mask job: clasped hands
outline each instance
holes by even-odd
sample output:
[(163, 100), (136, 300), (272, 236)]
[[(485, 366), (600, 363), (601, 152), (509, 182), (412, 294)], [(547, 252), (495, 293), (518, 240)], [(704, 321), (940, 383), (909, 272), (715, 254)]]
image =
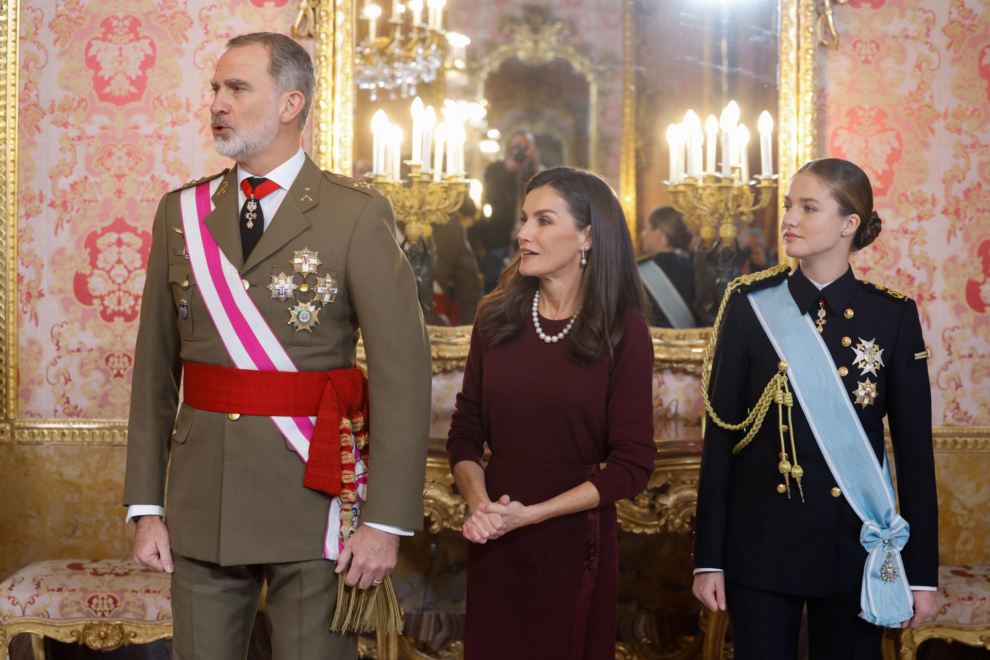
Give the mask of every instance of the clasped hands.
[(540, 521), (538, 509), (534, 506), (527, 506), (517, 501), (511, 501), (508, 495), (504, 495), (496, 502), (486, 501), (481, 503), (464, 524), (462, 534), (466, 539), (474, 543), (484, 544), (489, 540), (496, 539), (511, 531)]

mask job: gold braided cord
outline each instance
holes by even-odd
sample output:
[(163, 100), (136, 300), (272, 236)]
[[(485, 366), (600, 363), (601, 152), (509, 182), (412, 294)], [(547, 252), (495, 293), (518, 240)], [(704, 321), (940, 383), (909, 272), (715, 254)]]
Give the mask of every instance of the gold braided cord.
[(727, 430), (741, 430), (753, 424), (753, 427), (742, 440), (732, 449), (735, 455), (749, 443), (758, 431), (769, 407), (774, 400), (775, 393), (780, 390), (787, 377), (781, 372), (776, 374), (768, 384), (757, 403), (745, 420), (737, 424), (732, 424), (719, 419), (712, 406), (708, 395), (711, 366), (711, 361), (722, 320), (732, 293), (741, 286), (748, 285), (788, 271), (790, 267), (785, 263), (766, 270), (736, 278), (728, 286), (721, 302), (706, 351), (702, 367), (702, 395), (709, 417), (719, 426)]

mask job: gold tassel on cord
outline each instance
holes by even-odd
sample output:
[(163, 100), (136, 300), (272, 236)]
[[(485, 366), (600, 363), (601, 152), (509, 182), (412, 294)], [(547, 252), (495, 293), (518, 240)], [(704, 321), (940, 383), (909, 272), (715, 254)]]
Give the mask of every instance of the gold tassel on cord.
[(403, 614), (390, 577), (386, 576), (381, 583), (364, 590), (346, 585), (346, 573), (338, 575), (338, 590), (335, 614), (330, 631), (344, 633), (365, 633), (375, 631), (403, 634)]

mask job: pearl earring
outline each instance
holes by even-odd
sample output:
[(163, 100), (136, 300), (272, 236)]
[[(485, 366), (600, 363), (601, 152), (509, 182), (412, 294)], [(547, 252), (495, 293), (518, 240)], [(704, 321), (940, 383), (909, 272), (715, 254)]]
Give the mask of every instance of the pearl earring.
[(583, 267), (587, 264), (586, 251), (586, 247), (583, 246), (580, 248), (581, 252), (581, 263)]

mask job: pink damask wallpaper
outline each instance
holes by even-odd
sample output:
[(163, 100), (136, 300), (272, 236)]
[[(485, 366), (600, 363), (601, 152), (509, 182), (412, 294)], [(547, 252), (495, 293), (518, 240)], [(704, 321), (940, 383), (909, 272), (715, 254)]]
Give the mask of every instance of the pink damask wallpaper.
[(207, 126), (211, 96), (208, 83), (226, 40), (241, 33), (263, 30), (290, 31), (298, 3), (292, 0), (22, 0), (20, 37), (18, 302), (19, 322), (19, 416), (42, 418), (123, 418), (127, 416), (133, 352), (152, 221), (160, 196), (190, 180), (221, 169), (228, 164), (213, 152)]
[(842, 39), (838, 49), (823, 50), (819, 93), (821, 121), (819, 137), (823, 155), (847, 158), (862, 166), (874, 183), (875, 205), (885, 225), (878, 241), (855, 258), (854, 265), (862, 277), (905, 293), (918, 301), (926, 339), (933, 352), (930, 368), (933, 390), (934, 425), (990, 425), (990, 187), (990, 2), (974, 0), (852, 0), (836, 9), (837, 29)]

